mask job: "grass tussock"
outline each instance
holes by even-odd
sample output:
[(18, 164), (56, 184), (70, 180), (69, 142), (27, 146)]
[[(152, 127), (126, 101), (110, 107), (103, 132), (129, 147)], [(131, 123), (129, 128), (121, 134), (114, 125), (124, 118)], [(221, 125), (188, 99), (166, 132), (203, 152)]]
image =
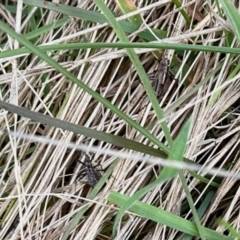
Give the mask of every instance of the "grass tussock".
[[(1, 91), (0, 216), (1, 224), (0, 239), (198, 239), (237, 239), (239, 235), (239, 168), (240, 160), (239, 147), (240, 117), (239, 38), (236, 6), (225, 6), (223, 2), (193, 1), (182, 5), (177, 1), (107, 1), (73, 1), (61, 1), (54, 3), (45, 1), (23, 0), (23, 4), (4, 0), (0, 7), (0, 81)], [(166, 76), (167, 84), (163, 83), (164, 94), (157, 99), (151, 87), (158, 78), (159, 61), (162, 57), (170, 60), (169, 72)], [(95, 178), (100, 172), (102, 176), (95, 187), (89, 184), (89, 177)], [(172, 163), (178, 168), (166, 166)]]

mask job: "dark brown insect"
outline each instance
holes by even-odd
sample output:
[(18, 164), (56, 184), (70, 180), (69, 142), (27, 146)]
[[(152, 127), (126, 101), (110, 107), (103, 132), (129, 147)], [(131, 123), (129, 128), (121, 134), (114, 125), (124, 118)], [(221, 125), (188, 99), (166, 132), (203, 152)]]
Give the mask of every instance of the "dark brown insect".
[[(159, 62), (158, 69), (149, 74), (148, 75), (150, 81), (152, 85), (154, 91), (159, 102), (161, 102), (161, 101), (168, 90), (172, 83), (172, 79), (174, 79), (170, 76), (169, 69), (170, 63), (169, 59), (165, 58), (164, 58)], [(140, 110), (144, 109), (147, 105), (144, 106), (144, 107), (140, 109)]]
[(149, 76), (151, 83), (152, 81), (152, 86), (157, 98), (159, 102), (161, 101), (164, 95), (167, 91), (171, 84), (171, 80), (169, 74), (169, 68), (170, 64), (169, 59), (165, 58), (163, 58), (160, 62), (157, 70), (152, 73)]
[[(101, 173), (100, 175), (99, 171), (104, 171), (101, 169), (97, 169), (98, 166), (102, 166), (100, 164), (93, 166), (91, 160), (91, 158), (87, 155), (85, 153), (86, 158), (85, 162), (83, 162), (79, 160), (77, 161), (79, 162), (85, 166), (85, 170), (89, 184), (93, 187), (96, 185), (101, 178)], [(78, 179), (80, 177), (81, 173), (79, 173), (78, 175)]]

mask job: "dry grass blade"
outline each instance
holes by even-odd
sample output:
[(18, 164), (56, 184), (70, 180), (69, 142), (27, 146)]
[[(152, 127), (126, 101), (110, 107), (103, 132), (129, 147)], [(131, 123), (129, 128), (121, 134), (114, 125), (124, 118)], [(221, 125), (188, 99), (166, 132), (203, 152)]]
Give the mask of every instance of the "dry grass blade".
[[(239, 101), (240, 97), (239, 55), (212, 52), (201, 52), (203, 46), (236, 48), (238, 43), (219, 7), (215, 2), (193, 0), (178, 8), (170, 1), (160, 2), (148, 1), (137, 1), (138, 19), (142, 19), (141, 24), (128, 22), (128, 16), (123, 16), (120, 23), (132, 43), (144, 41), (158, 41), (164, 36), (164, 40), (198, 46), (199, 52), (183, 51), (178, 49), (167, 51), (136, 50), (143, 66), (158, 96), (159, 105), (165, 113), (164, 118), (171, 133), (171, 139), (176, 139), (183, 125), (191, 114), (192, 122), (185, 157), (205, 167), (239, 173), (240, 157), (240, 143), (239, 139), (240, 121)], [(69, 239), (111, 239), (114, 218), (118, 210), (107, 201), (107, 196), (113, 191), (130, 196), (154, 182), (162, 170), (162, 166), (133, 161), (132, 156), (142, 156), (141, 152), (124, 149), (131, 155), (120, 159), (113, 171), (112, 176), (100, 181), (101, 187), (96, 190), (95, 184), (89, 185), (86, 177), (78, 180), (78, 175), (84, 167), (78, 161), (80, 152), (65, 145), (61, 146), (12, 137), (2, 136), (0, 158), (0, 208), (1, 224), (0, 239), (60, 239), (67, 232)], [(99, 93), (140, 125), (153, 134), (168, 149), (166, 137), (132, 63), (126, 55), (123, 49), (57, 49), (58, 43), (118, 43), (119, 39), (103, 15), (92, 1), (61, 1), (61, 11), (60, 4), (37, 0), (23, 0), (23, 5), (3, 0), (0, 6), (1, 22), (6, 23), (25, 36), (35, 45), (55, 45), (55, 50), (46, 53), (89, 87)], [(94, 99), (68, 79), (33, 54), (21, 55), (0, 59), (0, 70), (1, 100), (7, 102), (13, 102), (22, 107), (92, 129), (101, 131), (132, 140), (156, 148), (154, 144), (119, 117)], [(224, 177), (219, 174), (209, 175), (200, 171), (198, 176), (193, 176), (186, 170), (184, 174), (202, 225), (206, 228), (224, 235), (225, 239), (233, 239), (228, 229), (212, 219), (223, 218), (235, 231), (239, 231), (239, 190), (238, 181), (233, 177)], [(117, 156), (106, 154), (108, 150), (123, 151), (112, 144), (69, 132), (1, 111), (0, 124), (2, 130), (10, 129), (14, 131), (58, 140), (63, 143), (88, 144), (90, 153), (91, 145), (99, 149), (92, 157), (92, 166), (101, 165), (107, 172), (116, 161)], [(178, 178), (174, 178), (144, 195), (141, 201), (170, 212), (189, 222), (193, 221), (192, 210), (188, 204), (186, 195)], [(184, 233), (172, 228), (128, 211), (122, 218), (122, 224), (118, 230), (116, 239), (146, 239), (150, 236), (155, 239), (182, 239)], [(2, 52), (21, 47), (4, 32), (0, 32), (0, 47)], [(114, 1), (108, 0), (107, 4), (116, 17), (124, 15)], [(160, 62), (155, 60), (156, 54), (160, 59), (169, 59), (170, 63), (159, 75)], [(75, 217), (80, 211), (81, 215), (79, 220), (73, 224)], [(210, 194), (214, 195), (211, 201), (204, 201)], [(163, 87), (161, 81), (165, 77), (168, 82)], [(62, 25), (58, 28), (53, 25), (62, 21)], [(41, 31), (41, 35), (36, 35), (37, 30)], [(206, 182), (201, 181), (201, 176), (205, 178)], [(39, 7), (31, 7), (36, 3)]]

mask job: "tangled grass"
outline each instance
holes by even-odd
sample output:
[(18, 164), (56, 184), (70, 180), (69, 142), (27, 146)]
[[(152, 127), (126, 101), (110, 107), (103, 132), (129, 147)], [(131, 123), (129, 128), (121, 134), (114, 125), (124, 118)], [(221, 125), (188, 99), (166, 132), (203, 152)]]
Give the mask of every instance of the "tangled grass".
[[(240, 88), (239, 73), (238, 22), (233, 19), (238, 16), (233, 6), (219, 5), (217, 1), (211, 5), (210, 1), (185, 1), (182, 5), (177, 1), (108, 1), (106, 6), (102, 1), (60, 1), (56, 3), (38, 0), (6, 1), (0, 5), (0, 36), (1, 132), (1, 157), (0, 162), (1, 178), (1, 195), (0, 208), (1, 224), (0, 239), (185, 239), (235, 239), (239, 238), (239, 150), (240, 113), (239, 108)], [(165, 87), (163, 98), (158, 102), (151, 87), (151, 77), (156, 75), (160, 58), (168, 58), (171, 62), (167, 79), (172, 81)], [(76, 160), (85, 161), (86, 153), (90, 156), (94, 171), (104, 169), (102, 178), (94, 188), (89, 184), (84, 165)]]

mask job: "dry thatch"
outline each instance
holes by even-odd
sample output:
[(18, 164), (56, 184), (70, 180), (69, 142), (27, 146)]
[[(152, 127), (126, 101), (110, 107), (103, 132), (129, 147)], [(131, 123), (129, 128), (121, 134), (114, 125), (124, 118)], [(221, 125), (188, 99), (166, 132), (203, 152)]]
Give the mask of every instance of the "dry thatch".
[[(133, 161), (130, 154), (127, 159), (101, 152), (107, 150), (118, 150), (120, 155), (123, 150), (111, 144), (49, 126), (10, 114), (1, 114), (1, 129), (5, 130), (10, 128), (18, 132), (57, 140), (65, 145), (58, 146), (21, 138), (1, 137), (1, 196), (0, 213), (2, 224), (1, 239), (60, 239), (68, 228), (74, 216), (82, 209), (88, 208), (70, 234), (69, 239), (111, 239), (111, 233), (114, 217), (119, 209), (108, 202), (107, 197), (112, 190), (129, 196), (153, 181), (161, 171), (161, 167), (144, 162)], [(202, 52), (163, 50), (155, 53), (176, 62), (170, 66), (170, 72), (175, 75), (160, 104), (165, 113), (165, 118), (174, 140), (187, 119), (192, 115), (192, 122), (185, 157), (206, 167), (223, 169), (237, 172), (240, 164), (239, 149), (239, 110), (240, 84), (238, 70), (238, 55), (233, 55), (214, 52)], [(148, 139), (114, 113), (95, 100), (87, 93), (46, 63), (39, 60), (34, 54), (0, 58), (2, 100), (73, 123), (127, 138), (152, 146)], [(167, 142), (143, 87), (130, 60), (124, 50), (110, 49), (80, 49), (79, 51), (66, 49), (47, 53), (55, 60), (87, 85), (105, 97), (139, 124), (148, 130), (162, 142)], [(224, 47), (231, 38), (231, 47), (237, 47), (237, 41), (227, 32), (229, 25), (219, 14), (216, 6), (210, 6), (208, 1), (192, 1), (183, 6), (193, 22), (193, 29), (188, 25), (179, 10), (169, 1), (159, 1), (137, 1), (144, 23), (139, 30), (128, 35), (131, 42), (142, 42), (137, 33), (149, 28), (162, 30), (167, 32), (166, 42), (173, 42)], [(197, 208), (202, 207), (203, 212), (200, 218), (203, 226), (225, 234), (229, 233), (217, 223), (216, 218), (222, 218), (239, 231), (239, 179), (232, 177), (207, 176), (209, 180), (208, 184), (192, 176), (186, 171), (185, 176), (191, 194)], [(34, 40), (36, 45), (75, 42), (117, 42), (118, 38), (112, 29), (104, 24), (94, 24), (74, 17), (58, 28), (43, 34)], [(128, 212), (122, 220), (116, 239), (182, 239), (183, 233)], [(179, 176), (147, 193), (141, 200), (190, 220), (192, 217)], [(101, 168), (106, 169), (115, 161), (120, 160), (105, 185), (94, 198), (88, 196), (92, 189), (85, 176), (78, 175), (86, 167), (78, 162), (79, 157), (84, 162), (86, 157), (79, 151), (69, 146), (70, 142), (88, 145), (93, 166), (101, 163)], [(37, 25), (44, 26), (64, 17), (61, 13), (48, 10), (47, 4), (39, 12), (29, 8), (29, 15), (21, 14), (13, 15), (8, 9), (5, 4), (0, 7), (4, 21), (22, 33), (27, 33), (32, 23), (30, 16), (38, 20)], [(150, 75), (159, 67), (151, 49), (135, 49), (146, 71)], [(91, 1), (82, 1), (61, 1), (61, 3), (88, 10), (97, 11), (96, 5)], [(19, 44), (2, 32), (0, 42), (4, 50), (20, 47)], [(113, 1), (108, 1), (108, 7), (118, 16), (123, 15)], [(134, 151), (128, 151), (133, 157), (142, 155)], [(91, 153), (91, 147), (95, 147), (96, 153)], [(17, 17), (23, 17), (19, 25)], [(206, 172), (201, 172), (201, 176), (206, 176)], [(212, 180), (217, 184), (211, 187)], [(196, 91), (190, 92), (198, 86)], [(201, 81), (206, 82), (200, 86)]]

